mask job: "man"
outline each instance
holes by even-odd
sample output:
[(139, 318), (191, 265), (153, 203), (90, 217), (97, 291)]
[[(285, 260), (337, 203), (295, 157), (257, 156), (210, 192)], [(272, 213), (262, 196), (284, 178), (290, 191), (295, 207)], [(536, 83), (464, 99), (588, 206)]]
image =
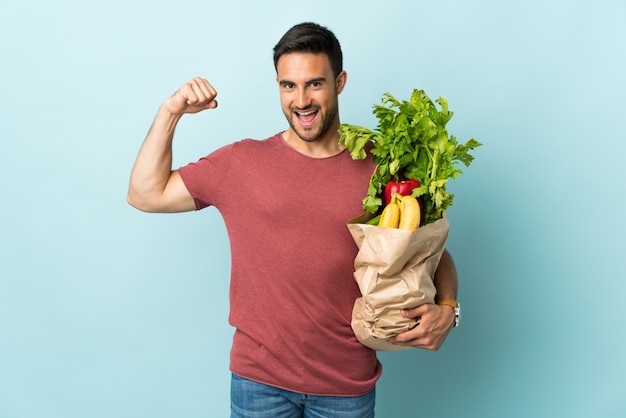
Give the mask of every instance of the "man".
[[(131, 175), (128, 202), (138, 209), (149, 212), (182, 212), (215, 206), (223, 216), (230, 239), (232, 260), (229, 322), (236, 328), (231, 351), (231, 409), (233, 417), (290, 417), (294, 416), (371, 417), (374, 413), (375, 384), (382, 371), (375, 352), (359, 344), (350, 327), (352, 306), (360, 294), (352, 275), (357, 250), (345, 223), (362, 211), (361, 202), (366, 193), (374, 165), (371, 159), (354, 161), (338, 142), (338, 97), (347, 82), (347, 73), (343, 70), (341, 48), (333, 33), (317, 24), (305, 23), (292, 27), (274, 48), (274, 61), (282, 109), (289, 124), (289, 128), (265, 140), (243, 140), (221, 148), (194, 163), (172, 171), (172, 142), (174, 130), (182, 115), (217, 108), (217, 92), (207, 80), (196, 78), (185, 84), (162, 104), (139, 153)], [(394, 338), (394, 344), (437, 350), (456, 321), (451, 306), (429, 304), (401, 313), (408, 317), (421, 318), (418, 326)], [(439, 299), (456, 299), (457, 283), (456, 272), (450, 255), (445, 251), (436, 274), (435, 281)]]

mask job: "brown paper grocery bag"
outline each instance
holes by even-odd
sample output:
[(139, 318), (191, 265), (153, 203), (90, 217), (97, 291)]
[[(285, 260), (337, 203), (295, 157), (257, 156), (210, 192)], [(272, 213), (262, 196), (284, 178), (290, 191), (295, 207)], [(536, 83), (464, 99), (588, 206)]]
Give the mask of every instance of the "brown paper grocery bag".
[(355, 267), (354, 277), (363, 295), (355, 301), (352, 317), (352, 327), (358, 340), (366, 346), (378, 351), (396, 351), (408, 348), (390, 344), (386, 339), (411, 329), (418, 324), (416, 320), (403, 318), (399, 310), (413, 308), (425, 303), (434, 303), (436, 292), (433, 282), (434, 274), (444, 250), (449, 230), (449, 224), (445, 212), (443, 217), (433, 223), (420, 227), (415, 232), (364, 224), (361, 217), (348, 223), (348, 227), (359, 249), (354, 263)]

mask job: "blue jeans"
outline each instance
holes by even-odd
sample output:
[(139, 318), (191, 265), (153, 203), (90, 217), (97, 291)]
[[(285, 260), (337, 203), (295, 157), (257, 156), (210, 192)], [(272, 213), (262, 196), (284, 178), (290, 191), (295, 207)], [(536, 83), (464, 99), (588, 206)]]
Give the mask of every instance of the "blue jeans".
[(232, 373), (231, 384), (231, 418), (365, 418), (374, 418), (375, 389), (364, 395), (353, 397), (321, 396), (306, 395), (277, 388), (249, 380), (236, 375)]

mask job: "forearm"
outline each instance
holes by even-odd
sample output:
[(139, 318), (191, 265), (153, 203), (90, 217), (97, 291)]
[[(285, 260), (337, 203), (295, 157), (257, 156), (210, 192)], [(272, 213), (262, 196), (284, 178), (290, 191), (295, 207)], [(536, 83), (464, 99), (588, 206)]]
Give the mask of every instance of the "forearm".
[(456, 268), (452, 257), (448, 251), (444, 250), (434, 278), (434, 284), (437, 291), (436, 300), (439, 301), (447, 299), (450, 300), (456, 300), (458, 289), (458, 281)]
[(155, 204), (166, 189), (172, 170), (172, 141), (176, 126), (182, 115), (169, 112), (165, 106), (161, 106), (141, 147), (131, 173), (127, 200), (130, 204), (142, 210), (150, 210), (151, 206)]

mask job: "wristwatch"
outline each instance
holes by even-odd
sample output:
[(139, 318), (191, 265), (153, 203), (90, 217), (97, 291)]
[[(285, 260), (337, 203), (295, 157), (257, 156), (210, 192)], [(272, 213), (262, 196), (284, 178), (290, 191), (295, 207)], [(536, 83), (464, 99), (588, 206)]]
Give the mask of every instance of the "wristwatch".
[(440, 300), (437, 304), (451, 306), (454, 310), (455, 318), (455, 322), (454, 327), (458, 327), (460, 323), (461, 315), (461, 307), (459, 302), (455, 300), (448, 299)]

